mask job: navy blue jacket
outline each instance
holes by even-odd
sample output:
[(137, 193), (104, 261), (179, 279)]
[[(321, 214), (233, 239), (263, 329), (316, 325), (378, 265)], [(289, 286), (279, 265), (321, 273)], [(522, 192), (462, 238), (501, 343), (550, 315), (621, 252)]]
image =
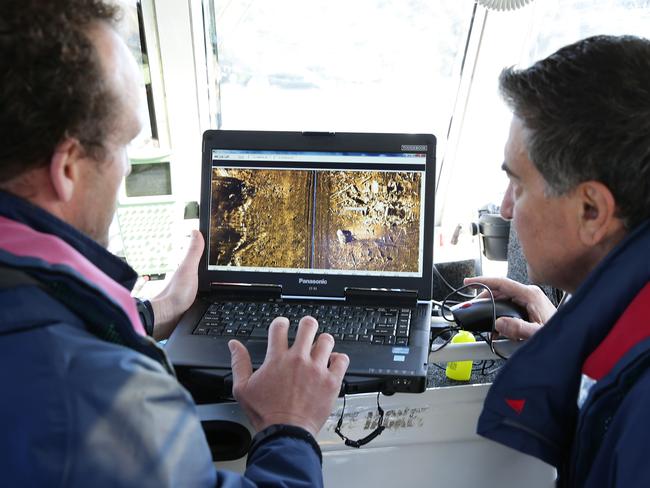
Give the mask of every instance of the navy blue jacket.
[[(13, 269), (27, 271), (39, 283), (0, 287), (0, 426), (0, 484), (4, 486), (201, 486), (239, 487), (270, 486), (297, 487), (323, 486), (319, 447), (295, 435), (271, 435), (257, 445), (244, 475), (216, 470), (193, 402), (188, 392), (175, 380), (163, 351), (150, 339), (136, 333), (125, 312), (101, 289), (73, 268), (29, 256), (9, 252), (0, 245), (0, 271), (6, 278)], [(4, 192), (0, 192), (0, 216), (26, 225), (30, 230), (57, 236), (110, 277), (130, 290), (136, 279), (134, 271), (93, 241), (48, 213)], [(0, 224), (0, 243), (10, 238)]]
[(603, 487), (650, 486), (650, 357), (650, 221), (634, 231), (601, 262), (571, 298), (536, 335), (517, 351), (504, 367), (489, 392), (477, 428), (479, 434), (545, 461), (558, 469), (558, 486)]

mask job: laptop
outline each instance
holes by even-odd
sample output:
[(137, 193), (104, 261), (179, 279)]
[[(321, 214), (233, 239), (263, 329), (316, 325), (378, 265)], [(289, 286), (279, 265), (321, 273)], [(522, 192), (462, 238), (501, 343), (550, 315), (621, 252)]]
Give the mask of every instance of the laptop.
[(234, 337), (244, 343), (250, 352), (254, 367), (260, 367), (265, 357), (267, 328), (276, 315), (290, 318), (289, 340), (294, 339), (299, 318), (308, 314), (319, 320), (319, 332), (332, 333), (336, 342), (334, 350), (349, 355), (350, 363), (343, 387), (345, 393), (380, 392), (420, 392), (425, 391), (430, 332), (434, 214), (435, 136), (422, 134), (318, 133), (214, 130), (203, 134), (200, 228), (206, 239), (206, 249), (199, 265), (199, 294), (167, 342), (166, 350), (181, 379), (189, 374), (219, 377), (227, 387), (230, 375), (230, 355), (226, 343)]

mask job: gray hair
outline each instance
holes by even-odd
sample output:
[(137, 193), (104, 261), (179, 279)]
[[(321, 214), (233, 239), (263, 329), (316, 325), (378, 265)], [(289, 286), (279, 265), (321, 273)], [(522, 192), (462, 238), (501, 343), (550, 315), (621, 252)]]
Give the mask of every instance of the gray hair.
[(500, 89), (503, 97), (528, 130), (527, 145), (530, 159), (545, 179), (549, 195), (565, 194), (583, 182), (593, 180), (601, 182), (609, 188), (615, 198), (618, 217), (622, 219), (627, 229), (631, 230), (650, 217), (650, 40), (631, 36), (594, 36), (567, 46), (525, 70), (505, 69), (500, 76)]

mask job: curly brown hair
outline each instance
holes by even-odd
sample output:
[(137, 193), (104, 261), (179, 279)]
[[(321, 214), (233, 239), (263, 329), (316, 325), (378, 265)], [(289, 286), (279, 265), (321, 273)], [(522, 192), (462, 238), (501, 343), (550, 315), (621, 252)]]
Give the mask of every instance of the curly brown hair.
[(105, 83), (105, 77), (98, 54), (87, 32), (98, 21), (113, 25), (119, 20), (120, 10), (117, 6), (98, 0), (3, 0), (0, 4), (0, 133), (2, 137), (0, 144), (0, 183), (5, 182), (33, 168), (48, 165), (56, 146), (66, 137), (76, 137), (93, 157), (101, 158), (104, 150), (103, 142), (114, 120), (115, 98)]

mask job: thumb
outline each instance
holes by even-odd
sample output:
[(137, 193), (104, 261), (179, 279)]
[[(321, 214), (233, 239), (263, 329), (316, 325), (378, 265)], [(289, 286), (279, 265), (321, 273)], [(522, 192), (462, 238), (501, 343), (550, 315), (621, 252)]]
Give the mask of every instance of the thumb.
[(495, 322), (496, 330), (502, 335), (515, 340), (523, 340), (528, 339), (536, 333), (542, 326), (536, 323), (527, 322), (517, 318), (509, 317), (501, 317)]
[(189, 245), (187, 249), (186, 254), (180, 266), (187, 266), (191, 269), (196, 269), (204, 249), (204, 240), (202, 234), (196, 230), (192, 230)]
[(227, 343), (231, 354), (231, 363), (233, 379), (233, 393), (247, 382), (253, 372), (250, 355), (245, 346), (237, 340), (232, 340)]

